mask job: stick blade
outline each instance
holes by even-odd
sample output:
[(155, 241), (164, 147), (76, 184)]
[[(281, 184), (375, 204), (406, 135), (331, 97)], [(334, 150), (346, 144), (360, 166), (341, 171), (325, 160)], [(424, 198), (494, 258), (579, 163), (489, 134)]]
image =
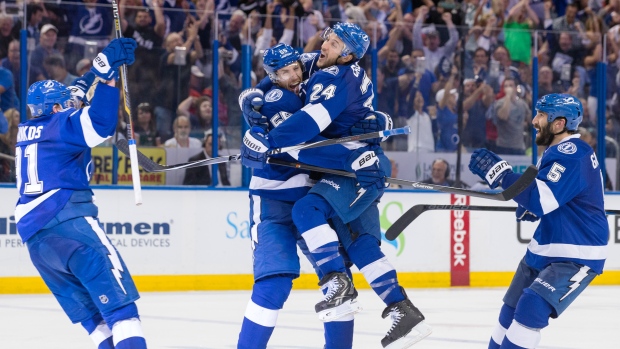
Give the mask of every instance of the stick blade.
[[(164, 167), (154, 162), (142, 153), (138, 151), (137, 154), (138, 160), (138, 164), (147, 172), (156, 172), (160, 171)], [(117, 148), (126, 156), (130, 156), (131, 152), (130, 153), (129, 145), (126, 139), (119, 139), (116, 143)]]
[(409, 224), (425, 211), (425, 205), (415, 205), (407, 211), (390, 226), (387, 230), (385, 234), (386, 238), (391, 241), (395, 240), (404, 230)]

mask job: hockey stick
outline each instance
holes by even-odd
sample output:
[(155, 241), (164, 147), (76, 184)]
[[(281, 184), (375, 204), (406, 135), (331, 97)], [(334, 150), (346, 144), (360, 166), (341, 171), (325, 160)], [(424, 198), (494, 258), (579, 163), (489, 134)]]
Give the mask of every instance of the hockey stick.
[[(400, 235), (404, 228), (410, 224), (423, 213), (430, 210), (453, 210), (476, 211), (505, 212), (515, 212), (518, 207), (504, 206), (486, 206), (464, 205), (441, 205), (419, 204), (414, 206), (410, 209), (393, 224), (386, 232), (386, 238), (389, 240), (393, 240)], [(606, 210), (606, 214), (611, 215), (616, 215), (620, 214), (620, 210)]]
[[(120, 68), (120, 78), (123, 89), (122, 88), (123, 94), (124, 108), (128, 118), (128, 124), (127, 135), (129, 147), (129, 153), (132, 175), (134, 193), (135, 203), (138, 206), (142, 204), (142, 197), (140, 180), (140, 176), (137, 152), (131, 110), (130, 98), (128, 89), (127, 74), (127, 68), (125, 63)], [(119, 13), (119, 9), (116, 0), (112, 0), (113, 12), (115, 27), (115, 33), (117, 38), (122, 38), (122, 34)]]
[[(410, 126), (403, 127), (391, 130), (381, 131), (334, 139), (328, 139), (308, 144), (303, 144), (295, 146), (274, 149), (268, 152), (269, 155), (273, 155), (293, 151), (331, 145), (382, 137), (389, 137), (395, 135), (404, 135), (410, 133)], [(147, 172), (161, 172), (209, 165), (232, 161), (241, 159), (241, 154), (232, 155), (171, 165), (162, 165), (155, 162), (139, 151), (137, 152), (139, 165)], [(119, 150), (126, 155), (129, 154), (128, 142), (121, 138), (116, 144)]]
[[(499, 201), (507, 201), (513, 198), (528, 187), (534, 180), (538, 172), (537, 168), (531, 164), (515, 183), (505, 190), (497, 193), (490, 193), (472, 190), (423, 183), (387, 177), (385, 182), (389, 183), (412, 187), (418, 189), (423, 189), (434, 190), (442, 192), (482, 198)], [(328, 169), (299, 163), (285, 161), (280, 159), (269, 158), (267, 163), (302, 169), (350, 177), (355, 177), (354, 173), (337, 170)]]

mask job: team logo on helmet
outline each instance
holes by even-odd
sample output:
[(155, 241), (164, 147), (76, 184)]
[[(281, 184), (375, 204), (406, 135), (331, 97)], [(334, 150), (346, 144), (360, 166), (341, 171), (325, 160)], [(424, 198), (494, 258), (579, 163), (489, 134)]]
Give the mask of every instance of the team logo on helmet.
[(278, 89), (273, 89), (266, 94), (264, 99), (265, 99), (266, 102), (275, 102), (279, 100), (283, 95), (283, 94), (282, 90)]
[(570, 155), (576, 153), (577, 149), (576, 145), (574, 143), (570, 142), (566, 142), (559, 144), (557, 148), (559, 152)]
[(50, 88), (54, 87), (54, 81), (50, 80), (47, 80), (43, 85), (44, 87), (49, 89)]

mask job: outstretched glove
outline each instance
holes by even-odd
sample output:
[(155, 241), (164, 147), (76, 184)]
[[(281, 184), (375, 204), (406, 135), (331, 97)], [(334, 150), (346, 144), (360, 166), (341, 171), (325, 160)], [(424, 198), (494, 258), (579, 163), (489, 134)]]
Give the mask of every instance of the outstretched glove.
[(135, 40), (131, 38), (119, 38), (111, 41), (106, 48), (95, 57), (93, 61), (93, 66), (90, 70), (99, 77), (105, 80), (111, 80), (115, 75), (117, 68), (124, 64), (131, 65), (135, 60), (135, 51), (137, 44)]
[(369, 188), (373, 186), (377, 187), (379, 189), (385, 188), (385, 180), (386, 174), (379, 164), (379, 159), (374, 151), (367, 150), (363, 151), (363, 147), (349, 156), (351, 170), (354, 171), (358, 184), (363, 188)]
[(482, 148), (476, 150), (472, 153), (469, 165), (469, 168), (471, 172), (477, 175), (487, 183), (491, 189), (495, 189), (500, 184), (502, 179), (509, 173), (513, 173), (512, 168), (507, 161), (502, 160), (501, 158), (494, 153), (486, 149)]
[(255, 88), (250, 88), (245, 90), (240, 94), (238, 99), (241, 110), (245, 120), (247, 124), (251, 127), (255, 126), (259, 126), (266, 130), (267, 126), (267, 118), (260, 113), (259, 111), (262, 106), (264, 102), (263, 100), (264, 94), (262, 90)]
[(86, 96), (87, 93), (93, 83), (95, 78), (95, 74), (89, 71), (82, 76), (74, 80), (71, 86), (68, 87), (71, 92), (71, 96), (73, 99), (76, 108), (80, 106), (80, 102), (88, 106), (89, 102)]
[(540, 219), (541, 218), (528, 211), (523, 207), (520, 204), (517, 208), (516, 213), (516, 217), (517, 221), (527, 221), (534, 222)]
[(257, 169), (261, 169), (265, 166), (267, 158), (267, 152), (270, 147), (268, 140), (268, 136), (262, 128), (258, 126), (255, 126), (246, 131), (241, 148), (241, 161), (244, 166)]
[[(391, 118), (389, 114), (382, 112), (378, 111), (374, 111), (368, 113), (364, 119), (359, 121), (351, 127), (350, 132), (352, 136), (368, 133), (389, 130), (393, 129), (393, 123)], [(375, 138), (362, 141), (372, 145), (377, 145), (381, 142), (386, 140), (387, 136), (382, 138)]]

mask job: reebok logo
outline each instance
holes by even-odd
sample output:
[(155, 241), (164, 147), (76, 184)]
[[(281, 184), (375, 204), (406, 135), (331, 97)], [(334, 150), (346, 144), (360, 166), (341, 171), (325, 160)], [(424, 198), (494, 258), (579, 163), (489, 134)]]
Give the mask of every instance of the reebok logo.
[(320, 183), (324, 183), (329, 185), (333, 187), (334, 189), (338, 191), (340, 189), (340, 185), (337, 184), (331, 180), (322, 179), (320, 182)]

